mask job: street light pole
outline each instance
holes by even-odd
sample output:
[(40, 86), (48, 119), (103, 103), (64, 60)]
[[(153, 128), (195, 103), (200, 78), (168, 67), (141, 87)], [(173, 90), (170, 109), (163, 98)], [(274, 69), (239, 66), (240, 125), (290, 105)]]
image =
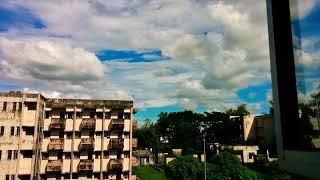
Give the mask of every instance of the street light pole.
[(206, 152), (205, 139), (205, 135), (203, 138), (204, 146), (203, 144), (204, 148), (204, 169), (205, 173), (204, 176), (205, 180), (206, 180)]

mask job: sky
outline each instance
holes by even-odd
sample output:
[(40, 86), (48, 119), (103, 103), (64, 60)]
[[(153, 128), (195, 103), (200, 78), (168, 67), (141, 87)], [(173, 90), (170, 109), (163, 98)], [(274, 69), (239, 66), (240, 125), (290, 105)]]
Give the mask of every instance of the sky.
[[(265, 1), (247, 0), (174, 0), (67, 0), (46, 1), (34, 0), (0, 0), (0, 74), (0, 91), (19, 90), (30, 92), (40, 92), (47, 97), (55, 97), (133, 100), (138, 112), (134, 117), (142, 122), (146, 117), (156, 121), (159, 111), (172, 112), (184, 110), (205, 111), (222, 111), (246, 102), (250, 112), (254, 114), (269, 113), (268, 101), (272, 99), (266, 8)], [(320, 8), (318, 0), (300, 1), (298, 8), (292, 7), (292, 18), (295, 29), (294, 38), (299, 92), (298, 96), (301, 101), (306, 101), (319, 82), (320, 73), (319, 64), (320, 32), (316, 31), (319, 27)]]

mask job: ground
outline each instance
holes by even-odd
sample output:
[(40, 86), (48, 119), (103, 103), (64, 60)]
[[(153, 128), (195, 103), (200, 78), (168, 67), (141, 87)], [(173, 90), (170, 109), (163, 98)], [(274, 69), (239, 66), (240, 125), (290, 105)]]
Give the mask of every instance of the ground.
[(139, 179), (144, 180), (169, 180), (165, 175), (164, 171), (161, 169), (160, 171), (150, 166), (135, 166), (137, 167), (133, 167), (133, 172)]

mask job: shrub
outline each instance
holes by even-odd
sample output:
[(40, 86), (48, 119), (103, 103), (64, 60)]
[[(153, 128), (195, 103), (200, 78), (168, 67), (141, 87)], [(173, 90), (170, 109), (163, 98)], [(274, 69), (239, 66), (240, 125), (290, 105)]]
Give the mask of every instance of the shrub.
[(174, 160), (170, 162), (166, 168), (166, 174), (174, 179), (184, 180), (187, 179), (197, 179), (197, 176), (198, 174), (201, 170), (201, 163), (195, 158), (191, 155), (187, 155), (189, 156), (184, 156), (178, 157)]

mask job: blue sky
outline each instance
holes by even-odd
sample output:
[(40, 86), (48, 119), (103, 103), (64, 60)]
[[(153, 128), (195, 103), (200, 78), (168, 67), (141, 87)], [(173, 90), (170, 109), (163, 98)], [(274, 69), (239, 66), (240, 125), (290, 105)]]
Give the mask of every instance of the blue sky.
[[(215, 110), (220, 112), (245, 102), (252, 114), (269, 113), (269, 100), (272, 99), (266, 12), (265, 3), (261, 1), (254, 4), (249, 0), (237, 2), (225, 1), (199, 1), (187, 0), (169, 1), (139, 0), (135, 1), (123, 0), (103, 2), (99, 1), (26, 1), (0, 1), (0, 71), (3, 75), (0, 79), (0, 91), (19, 90), (40, 92), (49, 97), (101, 98), (110, 99), (132, 99), (139, 110), (135, 118), (141, 121), (147, 118), (155, 120), (161, 111), (171, 112), (185, 110), (193, 110), (199, 112)], [(299, 88), (302, 93), (301, 98), (305, 99), (319, 81), (320, 72), (318, 59), (320, 46), (319, 35), (319, 18), (320, 10), (316, 0), (311, 0), (304, 3), (298, 25), (302, 28), (296, 35), (302, 42), (301, 58), (297, 60), (298, 75), (300, 80)]]

